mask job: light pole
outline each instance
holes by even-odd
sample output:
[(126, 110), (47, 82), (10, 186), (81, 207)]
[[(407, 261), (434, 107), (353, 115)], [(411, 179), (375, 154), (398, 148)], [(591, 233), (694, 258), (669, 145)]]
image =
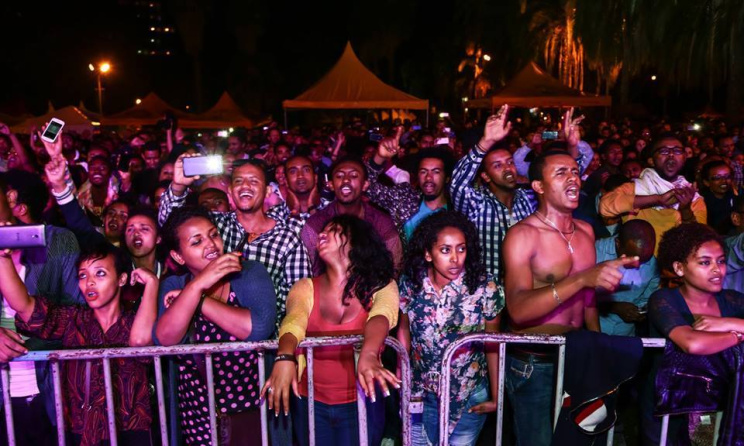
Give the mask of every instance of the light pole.
[(99, 115), (103, 117), (102, 104), (102, 92), (101, 75), (108, 73), (111, 69), (111, 65), (107, 62), (102, 62), (97, 68), (92, 64), (88, 64), (89, 71), (96, 72), (97, 78), (98, 107)]

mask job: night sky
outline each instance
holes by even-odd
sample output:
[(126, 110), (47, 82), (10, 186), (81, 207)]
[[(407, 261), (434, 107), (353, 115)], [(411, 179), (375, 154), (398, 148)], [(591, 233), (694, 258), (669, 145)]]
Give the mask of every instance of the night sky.
[[(281, 101), (295, 97), (319, 79), (339, 57), (347, 40), (351, 41), (360, 59), (384, 81), (441, 107), (458, 107), (461, 94), (456, 91), (457, 69), (468, 41), (478, 42), (493, 58), (486, 73), (495, 85), (507, 79), (539, 53), (537, 37), (528, 34), (529, 17), (520, 14), (518, 1), (444, 1), (404, 0), (295, 2), (282, 0), (260, 1), (237, 1), (165, 0), (161, 2), (104, 0), (92, 2), (2, 2), (0, 31), (4, 49), (0, 81), (0, 113), (45, 113), (49, 99), (57, 108), (83, 101), (90, 110), (97, 110), (94, 74), (89, 71), (88, 64), (108, 60), (114, 68), (104, 79), (104, 112), (109, 115), (134, 105), (134, 99), (153, 91), (174, 106), (199, 111), (210, 107), (224, 90), (228, 90), (245, 110), (281, 116)], [(150, 27), (172, 30), (168, 33), (150, 31)], [(154, 55), (137, 54), (144, 50), (162, 53)], [(650, 96), (640, 88), (637, 97)]]

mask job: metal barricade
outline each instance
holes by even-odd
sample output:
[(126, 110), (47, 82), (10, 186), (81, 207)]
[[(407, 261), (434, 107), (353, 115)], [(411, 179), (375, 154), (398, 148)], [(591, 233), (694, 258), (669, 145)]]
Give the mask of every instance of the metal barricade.
[[(52, 366), (58, 439), (58, 445), (64, 446), (66, 441), (62, 394), (60, 361), (101, 359), (103, 363), (108, 425), (111, 446), (118, 446), (110, 360), (116, 358), (130, 358), (153, 357), (155, 372), (157, 405), (160, 421), (160, 432), (163, 446), (169, 446), (161, 357), (166, 356), (205, 354), (206, 374), (212, 444), (217, 445), (216, 413), (212, 361), (213, 355), (226, 352), (257, 351), (260, 389), (265, 385), (265, 351), (278, 349), (278, 340), (271, 341), (184, 345), (165, 347), (156, 346), (135, 348), (81, 349), (75, 350), (33, 351), (13, 361), (50, 361)], [(306, 349), (307, 367), (310, 445), (315, 446), (314, 427), (313, 352), (316, 348), (361, 344), (363, 336), (333, 337), (306, 338), (298, 347)], [(398, 353), (398, 365), (402, 382), (401, 395), (402, 441), (404, 446), (410, 445), (410, 393), (411, 375), (409, 358), (405, 347), (394, 338), (388, 337), (384, 342)], [(0, 371), (9, 446), (15, 446), (15, 439), (8, 367), (2, 367)], [(357, 383), (358, 394), (360, 446), (367, 446), (366, 410), (363, 411), (365, 395)], [(266, 404), (262, 402), (260, 409), (262, 432), (262, 446), (268, 446), (268, 421)]]
[[(506, 347), (507, 343), (558, 345), (557, 379), (554, 403), (554, 427), (558, 420), (563, 398), (563, 378), (565, 362), (565, 336), (497, 333), (480, 333), (467, 335), (459, 338), (448, 346), (443, 353), (442, 364), (439, 385), (439, 446), (448, 446), (449, 402), (451, 371), (450, 370), (451, 364), (455, 351), (463, 346), (474, 342), (493, 343), (499, 343), (498, 402), (497, 407), (496, 446), (500, 446), (502, 442), (503, 417)], [(642, 338), (643, 346), (647, 348), (661, 348), (665, 346), (666, 340), (659, 338)], [(668, 415), (662, 418), (661, 446), (666, 444), (668, 424)], [(614, 431), (610, 430), (608, 437), (608, 445), (612, 445)]]

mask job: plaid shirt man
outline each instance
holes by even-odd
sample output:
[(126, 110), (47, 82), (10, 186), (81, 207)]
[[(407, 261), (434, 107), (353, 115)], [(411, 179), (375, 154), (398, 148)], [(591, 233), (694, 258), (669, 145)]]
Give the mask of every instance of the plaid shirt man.
[[(262, 263), (266, 268), (273, 282), (277, 299), (276, 335), (280, 324), (286, 313), (286, 298), (291, 287), (299, 279), (311, 276), (310, 264), (307, 252), (297, 234), (280, 219), (275, 219), (276, 226), (249, 243), (245, 243), (243, 247), (243, 254), (244, 258)], [(223, 240), (225, 252), (231, 252), (240, 248), (247, 236), (246, 231), (239, 222), (234, 211), (225, 213), (217, 212), (209, 212)], [(179, 197), (175, 197), (170, 186), (162, 195), (158, 218), (161, 227), (166, 220), (172, 209), (183, 206), (189, 191)]]
[(476, 226), (478, 230), (484, 261), (488, 271), (503, 284), (503, 274), (500, 250), (508, 228), (530, 215), (536, 208), (532, 194), (523, 189), (516, 189), (511, 211), (499, 201), (487, 187), (474, 187), (472, 183), (476, 177), (480, 166), (486, 154), (477, 144), (456, 164), (450, 188), (450, 192), (454, 209), (466, 215)]

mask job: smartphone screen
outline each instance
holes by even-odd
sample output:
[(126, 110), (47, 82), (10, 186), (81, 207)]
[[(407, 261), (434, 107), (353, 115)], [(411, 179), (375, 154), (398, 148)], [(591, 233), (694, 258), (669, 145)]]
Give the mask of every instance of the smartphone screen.
[(57, 121), (52, 120), (46, 128), (42, 136), (44, 138), (53, 142), (55, 141), (59, 133), (63, 126), (63, 124)]
[(553, 140), (557, 139), (558, 135), (558, 131), (546, 131), (542, 132), (542, 139), (545, 140)]

